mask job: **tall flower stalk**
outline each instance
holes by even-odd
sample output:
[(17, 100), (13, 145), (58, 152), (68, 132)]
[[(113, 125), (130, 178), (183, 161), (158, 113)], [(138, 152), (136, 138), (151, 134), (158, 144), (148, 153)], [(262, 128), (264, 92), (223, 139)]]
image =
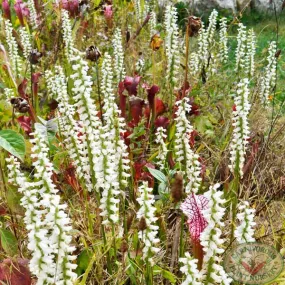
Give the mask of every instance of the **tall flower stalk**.
[(249, 203), (247, 201), (243, 201), (238, 207), (239, 213), (237, 214), (237, 218), (239, 222), (239, 224), (236, 229), (235, 232), (235, 236), (237, 240), (237, 242), (241, 244), (242, 243), (255, 242), (254, 233), (254, 229), (253, 229), (256, 224), (254, 221), (255, 211), (256, 210), (249, 207)]
[(166, 129), (162, 127), (159, 127), (156, 132), (156, 138), (155, 140), (159, 147), (157, 158), (157, 165), (161, 168), (159, 169), (164, 169), (168, 151), (165, 141), (166, 137), (167, 137), (166, 133)]
[(248, 31), (247, 42), (247, 48), (245, 62), (245, 72), (249, 77), (253, 77), (254, 76), (255, 68), (255, 61), (256, 43), (256, 37), (253, 29), (251, 29)]
[(176, 103), (178, 108), (176, 112), (176, 119), (175, 117), (176, 124), (175, 143), (174, 150), (175, 156), (179, 166), (179, 170), (181, 170), (184, 175), (184, 185), (186, 185), (185, 190), (186, 193), (196, 193), (199, 189), (201, 181), (200, 173), (201, 169), (200, 163), (198, 160), (199, 156), (192, 151), (190, 144), (190, 136), (193, 129), (187, 117), (187, 113), (191, 112), (191, 107), (189, 98), (185, 97)]
[(166, 33), (165, 44), (167, 63), (166, 77), (169, 84), (170, 90), (169, 89), (170, 97), (170, 106), (172, 106), (172, 93), (178, 79), (179, 67), (180, 63), (179, 48), (179, 31), (177, 21), (178, 17), (177, 13), (177, 9), (171, 5), (167, 5), (165, 13), (165, 29)]
[(240, 72), (243, 71), (246, 65), (246, 47), (247, 35), (246, 28), (241, 22), (238, 26), (237, 45), (236, 52), (235, 50), (236, 60), (236, 65), (235, 70), (236, 72)]
[(152, 268), (154, 264), (153, 256), (161, 250), (156, 245), (161, 241), (157, 237), (159, 227), (156, 224), (157, 219), (155, 215), (156, 208), (154, 206), (154, 196), (152, 193), (153, 189), (147, 186), (147, 182), (143, 182), (138, 189), (140, 195), (137, 199), (137, 201), (140, 206), (139, 210), (137, 213), (137, 217), (140, 221), (140, 225), (139, 238), (143, 241), (144, 245), (143, 252), (143, 258), (146, 262), (147, 269), (146, 282), (148, 284), (153, 284), (152, 275)]
[(32, 50), (32, 47), (31, 40), (30, 36), (25, 27), (21, 27), (19, 31), (22, 45), (23, 45), (23, 53), (26, 60), (29, 60), (30, 54)]
[(31, 272), (35, 274), (38, 278), (37, 284), (57, 284), (72, 285), (77, 276), (73, 271), (77, 266), (72, 262), (77, 258), (71, 254), (76, 249), (70, 245), (72, 239), (70, 233), (72, 229), (70, 225), (70, 220), (65, 211), (68, 205), (60, 203), (60, 197), (57, 193), (58, 191), (52, 180), (53, 172), (53, 165), (49, 160), (48, 153), (49, 149), (47, 145), (47, 131), (37, 123), (35, 132), (31, 134), (34, 138), (30, 140), (33, 144), (32, 151), (33, 165), (35, 169), (34, 178), (34, 182), (28, 182), (21, 172), (19, 163), (13, 158), (8, 159), (10, 166), (10, 179), (19, 186), (19, 191), (23, 193), (22, 204), (26, 210), (25, 217), (25, 221), (29, 234), (29, 243), (28, 248), (32, 251), (33, 255), (30, 264)]
[(230, 144), (230, 159), (231, 163), (229, 167), (232, 173), (239, 177), (243, 178), (243, 167), (245, 163), (245, 158), (248, 142), (250, 130), (249, 129), (248, 117), (250, 109), (249, 98), (249, 87), (248, 89), (249, 79), (242, 79), (237, 86), (237, 90), (236, 94), (234, 98), (233, 117), (233, 135), (232, 140)]
[(222, 63), (226, 63), (228, 60), (228, 43), (227, 26), (227, 20), (226, 18), (222, 18), (220, 21), (219, 41), (219, 56), (220, 60)]
[(217, 284), (227, 285), (231, 284), (231, 279), (227, 275), (222, 265), (221, 266), (222, 259), (221, 257), (224, 252), (223, 245), (224, 241), (221, 237), (224, 224), (222, 220), (225, 213), (225, 205), (226, 201), (222, 198), (223, 192), (217, 189), (221, 186), (218, 184), (213, 185), (215, 186), (210, 186), (209, 190), (205, 193), (204, 192), (204, 196), (208, 201), (208, 208), (202, 211), (203, 215), (206, 220), (208, 225), (205, 229), (201, 234), (200, 238), (203, 249), (205, 254), (203, 261), (203, 267), (201, 273), (203, 274), (202, 281), (204, 285), (208, 285)]
[(117, 83), (121, 82), (125, 77), (124, 58), (124, 52), (122, 44), (122, 40), (121, 31), (118, 27), (115, 31), (113, 41), (112, 39), (112, 43), (114, 48), (114, 67), (116, 74), (116, 79)]
[(277, 59), (275, 55), (277, 50), (277, 45), (275, 41), (271, 41), (268, 51), (268, 55), (267, 60), (268, 63), (265, 70), (265, 74), (262, 78), (261, 80), (260, 91), (260, 97), (262, 102), (266, 105), (268, 104), (269, 100), (270, 93), (274, 87), (276, 83), (276, 73)]
[(17, 78), (19, 77), (21, 70), (22, 63), (21, 60), (20, 55), (19, 57), (18, 46), (16, 40), (13, 35), (13, 28), (11, 23), (9, 20), (5, 20), (5, 26), (6, 40), (8, 47), (8, 51), (10, 62), (10, 66), (14, 76)]

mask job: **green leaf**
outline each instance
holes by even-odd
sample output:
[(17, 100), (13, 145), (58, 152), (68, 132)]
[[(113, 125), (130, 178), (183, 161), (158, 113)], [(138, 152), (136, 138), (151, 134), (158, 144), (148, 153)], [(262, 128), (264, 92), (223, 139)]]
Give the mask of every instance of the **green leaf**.
[(25, 146), (25, 141), (23, 136), (16, 132), (12, 130), (1, 130), (0, 133), (0, 146), (13, 155), (22, 160), (24, 160), (25, 152), (26, 151)]
[(162, 268), (157, 265), (156, 264), (153, 268), (153, 273), (154, 275), (161, 274), (162, 274), (162, 276), (166, 279), (170, 281), (170, 283), (175, 284), (176, 282), (176, 276), (172, 273), (171, 272), (166, 270)]
[(159, 180), (160, 182), (167, 183), (167, 179), (165, 175), (160, 171), (155, 169), (149, 168), (148, 167), (149, 172), (158, 180)]
[(90, 250), (86, 249), (84, 249), (79, 255), (77, 259), (77, 266), (76, 270), (75, 270), (78, 276), (83, 275), (86, 270), (92, 257), (92, 254)]
[(0, 229), (1, 244), (3, 249), (8, 255), (12, 257), (18, 253), (17, 239), (16, 238), (11, 232), (10, 230), (2, 229)]

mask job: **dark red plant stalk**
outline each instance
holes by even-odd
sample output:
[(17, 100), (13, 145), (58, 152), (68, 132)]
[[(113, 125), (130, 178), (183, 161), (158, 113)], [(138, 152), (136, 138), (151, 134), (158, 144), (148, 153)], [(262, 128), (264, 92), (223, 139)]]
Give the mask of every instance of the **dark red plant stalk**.
[(3, 0), (2, 3), (3, 16), (7, 19), (9, 19), (11, 22), (11, 13), (10, 6), (8, 0)]
[(17, 120), (21, 127), (25, 132), (28, 136), (32, 131), (32, 129), (31, 118), (26, 116), (21, 116), (17, 118)]
[(22, 26), (25, 26), (24, 21), (24, 17), (28, 17), (30, 16), (30, 12), (28, 8), (27, 9), (27, 4), (22, 2), (22, 0), (17, 0), (14, 6), (15, 11), (20, 22)]
[(203, 250), (202, 246), (200, 242), (200, 236), (203, 231), (207, 226), (207, 222), (204, 217), (202, 213), (203, 210), (207, 209), (208, 205), (208, 199), (201, 195), (190, 194), (181, 205), (180, 208), (187, 217), (188, 218), (187, 222), (189, 229), (191, 239), (193, 246), (193, 253), (194, 257), (198, 259), (198, 267), (200, 270), (202, 265), (203, 259)]
[[(35, 73), (33, 73), (32, 76), (31, 81), (32, 79), (32, 84), (33, 94), (34, 98), (37, 98), (38, 96), (38, 88), (39, 78), (41, 75), (41, 73), (39, 72)], [(35, 100), (36, 102), (36, 99)]]
[(142, 116), (143, 112), (143, 106), (145, 105), (144, 100), (138, 97), (132, 96), (129, 101), (130, 105), (130, 110), (132, 119), (132, 123), (133, 121), (134, 125), (136, 125), (138, 124)]

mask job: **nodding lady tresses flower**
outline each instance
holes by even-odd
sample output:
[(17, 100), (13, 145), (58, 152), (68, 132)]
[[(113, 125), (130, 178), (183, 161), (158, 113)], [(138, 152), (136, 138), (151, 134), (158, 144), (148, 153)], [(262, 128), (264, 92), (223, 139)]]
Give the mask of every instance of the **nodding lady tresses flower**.
[(150, 36), (151, 38), (154, 34), (155, 36), (156, 31), (157, 21), (157, 17), (155, 11), (151, 11), (150, 16)]
[(221, 62), (226, 63), (228, 60), (228, 44), (227, 25), (227, 20), (224, 16), (220, 21), (219, 41), (219, 57)]
[(141, 1), (139, 0), (133, 0), (134, 2), (135, 13), (137, 21), (140, 23), (142, 19), (142, 12)]
[(166, 8), (165, 17), (165, 28), (166, 34), (165, 43), (167, 62), (167, 78), (171, 85), (174, 86), (177, 81), (178, 77), (177, 79), (179, 68), (180, 61), (179, 52), (179, 32), (177, 22), (178, 17), (177, 14), (177, 10), (174, 6), (170, 5), (169, 4)]
[(78, 178), (83, 179), (85, 183), (84, 184), (89, 191), (93, 190), (90, 173), (90, 166), (88, 160), (88, 150), (86, 140), (86, 136), (85, 131), (83, 127), (81, 127), (82, 123), (74, 120), (75, 110), (74, 106), (69, 103), (69, 98), (67, 88), (67, 81), (64, 74), (63, 69), (59, 66), (55, 66), (56, 74), (54, 75), (49, 71), (46, 72), (46, 76), (47, 85), (49, 92), (55, 96), (59, 102), (58, 106), (59, 114), (60, 112), (59, 118), (60, 128), (61, 132), (65, 138), (64, 143), (68, 151), (70, 157), (75, 168)]
[(246, 46), (247, 36), (246, 27), (241, 23), (239, 23), (238, 28), (237, 43), (237, 47), (235, 52), (236, 58), (236, 64), (235, 71), (238, 72), (242, 70), (243, 70), (246, 65)]
[(73, 72), (70, 76), (73, 86), (71, 91), (75, 102), (74, 106), (75, 106), (85, 131), (88, 151), (88, 156), (93, 188), (98, 192), (101, 186), (96, 180), (97, 164), (97, 160), (101, 153), (100, 130), (102, 124), (100, 120), (94, 103), (91, 97), (92, 87), (92, 82), (91, 78), (88, 74), (89, 67), (87, 61), (83, 59), (84, 54), (74, 48), (74, 44), (71, 33), (71, 26), (67, 10), (62, 12), (64, 41), (65, 45), (65, 50), (67, 59), (71, 67)]
[(180, 270), (186, 277), (186, 279), (180, 284), (183, 285), (202, 285), (202, 282), (200, 282), (201, 277), (201, 273), (199, 271), (197, 267), (197, 264), (198, 260), (191, 257), (189, 252), (185, 252), (185, 256), (186, 257), (178, 259), (180, 260), (178, 261), (184, 265), (181, 268), (180, 266)]
[(265, 74), (263, 78), (261, 80), (260, 93), (260, 97), (262, 101), (265, 105), (268, 104), (269, 95), (276, 83), (276, 73), (277, 59), (275, 55), (277, 50), (277, 46), (275, 41), (271, 41), (268, 51), (268, 55), (267, 60), (268, 63), (265, 70)]
[(153, 260), (153, 256), (161, 250), (156, 246), (160, 241), (157, 237), (159, 227), (155, 224), (157, 220), (155, 213), (156, 209), (154, 206), (154, 196), (152, 193), (153, 189), (147, 186), (147, 182), (143, 182), (138, 189), (140, 195), (137, 199), (138, 204), (139, 202), (140, 208), (136, 215), (139, 220), (144, 220), (145, 224), (145, 228), (139, 231), (139, 237), (144, 243), (143, 254), (143, 258), (148, 262), (153, 265), (154, 264)]
[(208, 48), (209, 50), (208, 38), (207, 31), (206, 33), (205, 27), (203, 22), (201, 22), (201, 27), (198, 34), (198, 53), (197, 53), (199, 57), (199, 65), (200, 69), (201, 69), (207, 65), (209, 53)]
[(218, 190), (221, 184), (215, 184), (214, 186), (210, 186), (209, 190), (205, 194), (204, 192), (204, 197), (209, 200), (207, 209), (203, 210), (202, 213), (208, 224), (204, 231), (201, 233), (200, 240), (203, 247), (204, 253), (203, 265), (201, 273), (203, 274), (202, 281), (204, 285), (221, 284), (225, 285), (229, 285), (232, 281), (227, 275), (222, 266), (220, 265), (222, 260), (221, 255), (225, 251), (222, 247), (224, 241), (221, 237), (222, 233), (221, 228), (224, 227), (224, 223), (222, 221), (225, 211), (224, 205), (226, 201), (222, 198), (223, 192)]
[(216, 26), (217, 22), (218, 12), (214, 9), (210, 15), (209, 18), (209, 25), (207, 29), (207, 33), (208, 45), (211, 46), (213, 42), (214, 36), (216, 30)]
[(253, 29), (250, 29), (248, 32), (247, 43), (247, 47), (245, 63), (245, 71), (247, 75), (251, 77), (254, 75), (255, 67), (255, 61), (254, 61), (256, 49), (256, 37)]
[(75, 50), (74, 43), (74, 42), (72, 34), (72, 28), (71, 23), (69, 17), (68, 11), (62, 9), (61, 16), (62, 14), (62, 22), (63, 36), (65, 47), (65, 55), (66, 57), (70, 62), (71, 58), (70, 58), (74, 53), (74, 48)]
[(34, 0), (28, 0), (27, 3), (28, 7), (30, 11), (30, 19), (34, 30), (35, 29), (38, 27), (38, 17), (34, 2)]
[(13, 35), (13, 28), (11, 23), (9, 20), (5, 20), (5, 26), (6, 40), (8, 47), (8, 51), (10, 62), (12, 72), (15, 77), (18, 77), (21, 70), (22, 63), (18, 52), (18, 46), (16, 41)]
[(233, 174), (238, 175), (242, 178), (243, 174), (243, 168), (245, 161), (246, 150), (248, 142), (250, 130), (249, 132), (248, 116), (250, 109), (249, 98), (249, 87), (248, 89), (249, 79), (242, 79), (237, 86), (237, 93), (234, 99), (235, 107), (233, 111), (233, 135), (232, 140), (230, 144), (230, 158), (231, 164), (228, 166)]
[(46, 132), (42, 132), (42, 128), (39, 128), (39, 124), (35, 124), (35, 132), (31, 134), (34, 138), (30, 140), (33, 143), (32, 152), (33, 165), (35, 169), (34, 178), (35, 182), (28, 183), (21, 173), (18, 166), (18, 171), (15, 167), (16, 181), (23, 193), (22, 203), (26, 210), (25, 222), (29, 231), (29, 244), (28, 248), (33, 251), (33, 256), (30, 265), (31, 270), (38, 278), (38, 284), (73, 284), (77, 276), (73, 271), (77, 266), (71, 262), (77, 258), (71, 254), (76, 249), (70, 245), (71, 241), (70, 231), (72, 230), (70, 224), (70, 220), (65, 212), (67, 204), (60, 204), (60, 196), (56, 193), (58, 192), (52, 180), (53, 171), (53, 167), (48, 157), (48, 150)]
[(103, 190), (100, 208), (102, 211), (101, 215), (104, 219), (103, 224), (116, 223), (119, 219), (118, 213), (119, 209), (118, 204), (120, 200), (116, 197), (120, 194), (120, 190), (124, 190), (128, 182), (127, 180), (130, 175), (129, 172), (130, 169), (127, 148), (124, 142), (123, 136), (125, 125), (124, 118), (120, 118), (120, 112), (117, 106), (113, 89), (113, 75), (110, 55), (105, 53), (102, 65), (102, 77), (101, 90), (104, 95), (104, 99), (103, 116), (105, 125), (100, 128), (100, 132), (101, 154), (96, 164), (97, 168), (96, 175), (98, 184), (103, 188)]
[(157, 165), (162, 169), (164, 169), (165, 163), (167, 156), (168, 151), (167, 148), (165, 141), (166, 136), (167, 137), (166, 133), (166, 129), (162, 127), (158, 127), (156, 133), (156, 137), (155, 141), (159, 146), (159, 148), (157, 158)]
[(254, 231), (253, 227), (257, 224), (254, 222), (255, 210), (256, 209), (253, 209), (249, 208), (249, 204), (247, 201), (243, 201), (238, 207), (239, 212), (237, 215), (237, 220), (238, 218), (240, 224), (237, 227), (234, 233), (238, 243), (243, 243), (254, 242), (255, 240), (254, 235)]
[(122, 44), (122, 40), (121, 31), (118, 27), (115, 31), (113, 41), (112, 39), (112, 43), (114, 48), (114, 68), (116, 72), (116, 79), (117, 83), (121, 82), (125, 77), (124, 58), (124, 52)]
[(199, 189), (201, 180), (202, 180), (200, 176), (201, 170), (200, 162), (198, 160), (199, 156), (193, 152), (189, 143), (191, 134), (193, 128), (187, 118), (186, 114), (191, 111), (190, 99), (185, 96), (182, 100), (175, 102), (178, 107), (176, 113), (176, 117), (175, 119), (176, 123), (175, 144), (174, 151), (176, 160), (179, 164), (179, 169), (183, 172), (184, 176), (185, 186), (186, 184), (185, 193), (196, 193)]
[(199, 71), (199, 55), (196, 53), (194, 52), (190, 54), (189, 61), (189, 71), (192, 76), (195, 76)]
[(22, 45), (23, 47), (23, 51), (24, 57), (28, 60), (29, 60), (30, 54), (32, 50), (32, 47), (31, 40), (30, 36), (25, 27), (21, 27), (19, 31)]

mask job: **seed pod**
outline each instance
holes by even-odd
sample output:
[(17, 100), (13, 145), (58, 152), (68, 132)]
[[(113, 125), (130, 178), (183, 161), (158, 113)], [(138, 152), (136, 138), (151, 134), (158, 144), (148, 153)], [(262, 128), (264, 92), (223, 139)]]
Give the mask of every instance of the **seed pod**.
[(193, 16), (190, 16), (188, 19), (189, 33), (189, 37), (192, 37), (197, 36), (199, 31), (201, 27), (201, 18)]
[(175, 177), (173, 183), (171, 185), (171, 195), (174, 203), (177, 203), (182, 200), (183, 196), (183, 176), (181, 172), (177, 172), (175, 175)]
[(97, 62), (98, 60), (101, 56), (101, 54), (99, 50), (96, 46), (91, 46), (86, 49), (86, 59), (91, 60), (89, 61)]
[(147, 227), (146, 221), (144, 217), (143, 216), (140, 220), (138, 227), (138, 228), (140, 231), (144, 231)]
[(275, 56), (276, 58), (280, 58), (279, 57), (281, 53), (281, 49), (280, 49), (276, 51)]
[(43, 55), (42, 52), (37, 51), (39, 50), (33, 49), (30, 54), (29, 59), (30, 63), (33, 64), (38, 64), (40, 59), (42, 56)]
[(24, 99), (20, 97), (16, 97), (18, 98), (11, 98), (11, 100), (10, 101), (13, 106), (15, 110), (21, 113), (25, 113), (29, 111), (30, 108), (28, 103), (27, 100)]

